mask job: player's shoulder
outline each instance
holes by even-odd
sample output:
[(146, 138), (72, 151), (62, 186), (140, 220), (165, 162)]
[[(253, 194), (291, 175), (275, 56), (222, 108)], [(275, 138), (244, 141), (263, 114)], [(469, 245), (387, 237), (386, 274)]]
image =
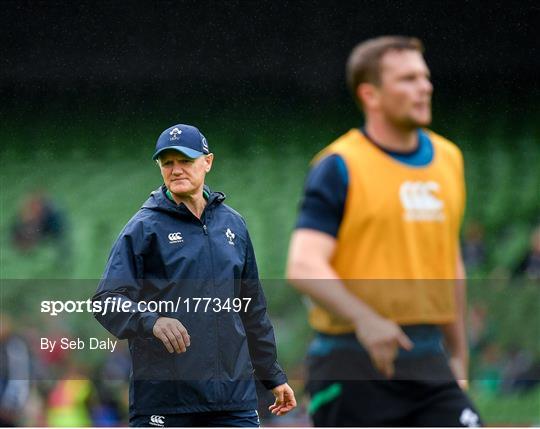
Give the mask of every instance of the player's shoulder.
[(328, 157), (332, 155), (340, 155), (343, 151), (343, 149), (350, 145), (350, 144), (359, 140), (360, 134), (359, 129), (352, 129), (341, 135), (335, 139), (329, 144), (317, 153), (313, 158), (311, 163), (313, 165), (317, 164)]
[(460, 149), (456, 143), (445, 137), (429, 129), (422, 130), (427, 134), (434, 147), (436, 151), (441, 151), (453, 157), (462, 158), (462, 153)]

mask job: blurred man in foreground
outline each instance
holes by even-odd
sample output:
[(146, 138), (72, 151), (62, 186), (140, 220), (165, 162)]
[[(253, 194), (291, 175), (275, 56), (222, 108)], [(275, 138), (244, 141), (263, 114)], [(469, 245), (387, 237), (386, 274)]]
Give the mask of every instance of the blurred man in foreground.
[(224, 203), (225, 194), (211, 191), (205, 184), (205, 176), (211, 169), (214, 159), (205, 137), (193, 126), (178, 124), (165, 130), (158, 139), (153, 157), (158, 163), (165, 184), (154, 191), (121, 232), (112, 250), (94, 301), (105, 305), (113, 299), (128, 310), (95, 314), (102, 325), (120, 339), (128, 338), (133, 363), (130, 390), (130, 426), (236, 426), (259, 427), (254, 375), (277, 399), (269, 408), (276, 415), (284, 415), (296, 406), (294, 393), (287, 383), (287, 377), (278, 363), (273, 328), (266, 311), (266, 302), (260, 282), (253, 248), (244, 219)]
[[(463, 390), (467, 382), (468, 353), (464, 322), (465, 308), (465, 275), (459, 249), (459, 233), (465, 202), (462, 154), (453, 143), (424, 128), (430, 124), (432, 87), (429, 71), (423, 57), (423, 48), (420, 40), (403, 37), (380, 37), (360, 44), (352, 51), (347, 64), (347, 79), (352, 95), (365, 114), (365, 126), (349, 131), (320, 152), (312, 162), (295, 231), (290, 244), (287, 277), (297, 289), (311, 298), (310, 322), (317, 334), (310, 348), (308, 390), (311, 396), (310, 412), (316, 426), (475, 426), (481, 421)], [(443, 339), (449, 355), (449, 361), (442, 346)]]

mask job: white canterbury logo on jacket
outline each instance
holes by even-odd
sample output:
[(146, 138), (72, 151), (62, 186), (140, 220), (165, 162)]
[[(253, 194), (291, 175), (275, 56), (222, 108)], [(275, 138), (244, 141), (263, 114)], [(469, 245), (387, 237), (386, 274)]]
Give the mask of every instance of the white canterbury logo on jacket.
[(173, 232), (175, 233), (170, 233), (168, 234), (168, 238), (170, 243), (176, 243), (183, 242), (183, 238), (181, 233), (179, 232)]
[(165, 418), (163, 416), (157, 415), (151, 415), (149, 424), (153, 426), (164, 427), (164, 422)]

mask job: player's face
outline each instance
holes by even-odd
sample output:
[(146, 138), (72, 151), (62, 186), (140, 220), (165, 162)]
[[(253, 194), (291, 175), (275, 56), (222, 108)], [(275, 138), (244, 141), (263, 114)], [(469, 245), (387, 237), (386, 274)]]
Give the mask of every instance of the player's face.
[(430, 79), (430, 73), (421, 53), (413, 50), (404, 50), (400, 51), (388, 51), (381, 59), (381, 81), (378, 91), (379, 107), (388, 120), (401, 127), (408, 128), (415, 128), (429, 125), (431, 121), (431, 99), (433, 88)]
[(193, 160), (174, 150), (166, 150), (160, 157), (160, 168), (163, 179), (166, 186), (172, 193), (180, 197), (192, 196), (200, 192), (204, 184), (206, 173), (211, 169), (213, 158), (212, 154), (202, 156)]

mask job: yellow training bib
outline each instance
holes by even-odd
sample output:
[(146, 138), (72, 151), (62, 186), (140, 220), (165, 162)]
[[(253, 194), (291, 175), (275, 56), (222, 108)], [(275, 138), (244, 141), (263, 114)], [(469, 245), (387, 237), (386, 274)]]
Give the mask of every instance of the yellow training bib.
[[(349, 180), (344, 214), (337, 238), (337, 247), (330, 263), (348, 289), (380, 314), (401, 324), (438, 323), (450, 322), (455, 318), (454, 287), (459, 241), (459, 230), (464, 210), (465, 192), (462, 152), (452, 143), (431, 131), (425, 131), (433, 146), (433, 159), (429, 165), (418, 167), (401, 163), (373, 144), (358, 129), (353, 129), (328, 146), (314, 158), (315, 163), (332, 154), (341, 155), (347, 167)], [(315, 304), (310, 313), (310, 322), (316, 330), (332, 334), (352, 332), (352, 326)]]

